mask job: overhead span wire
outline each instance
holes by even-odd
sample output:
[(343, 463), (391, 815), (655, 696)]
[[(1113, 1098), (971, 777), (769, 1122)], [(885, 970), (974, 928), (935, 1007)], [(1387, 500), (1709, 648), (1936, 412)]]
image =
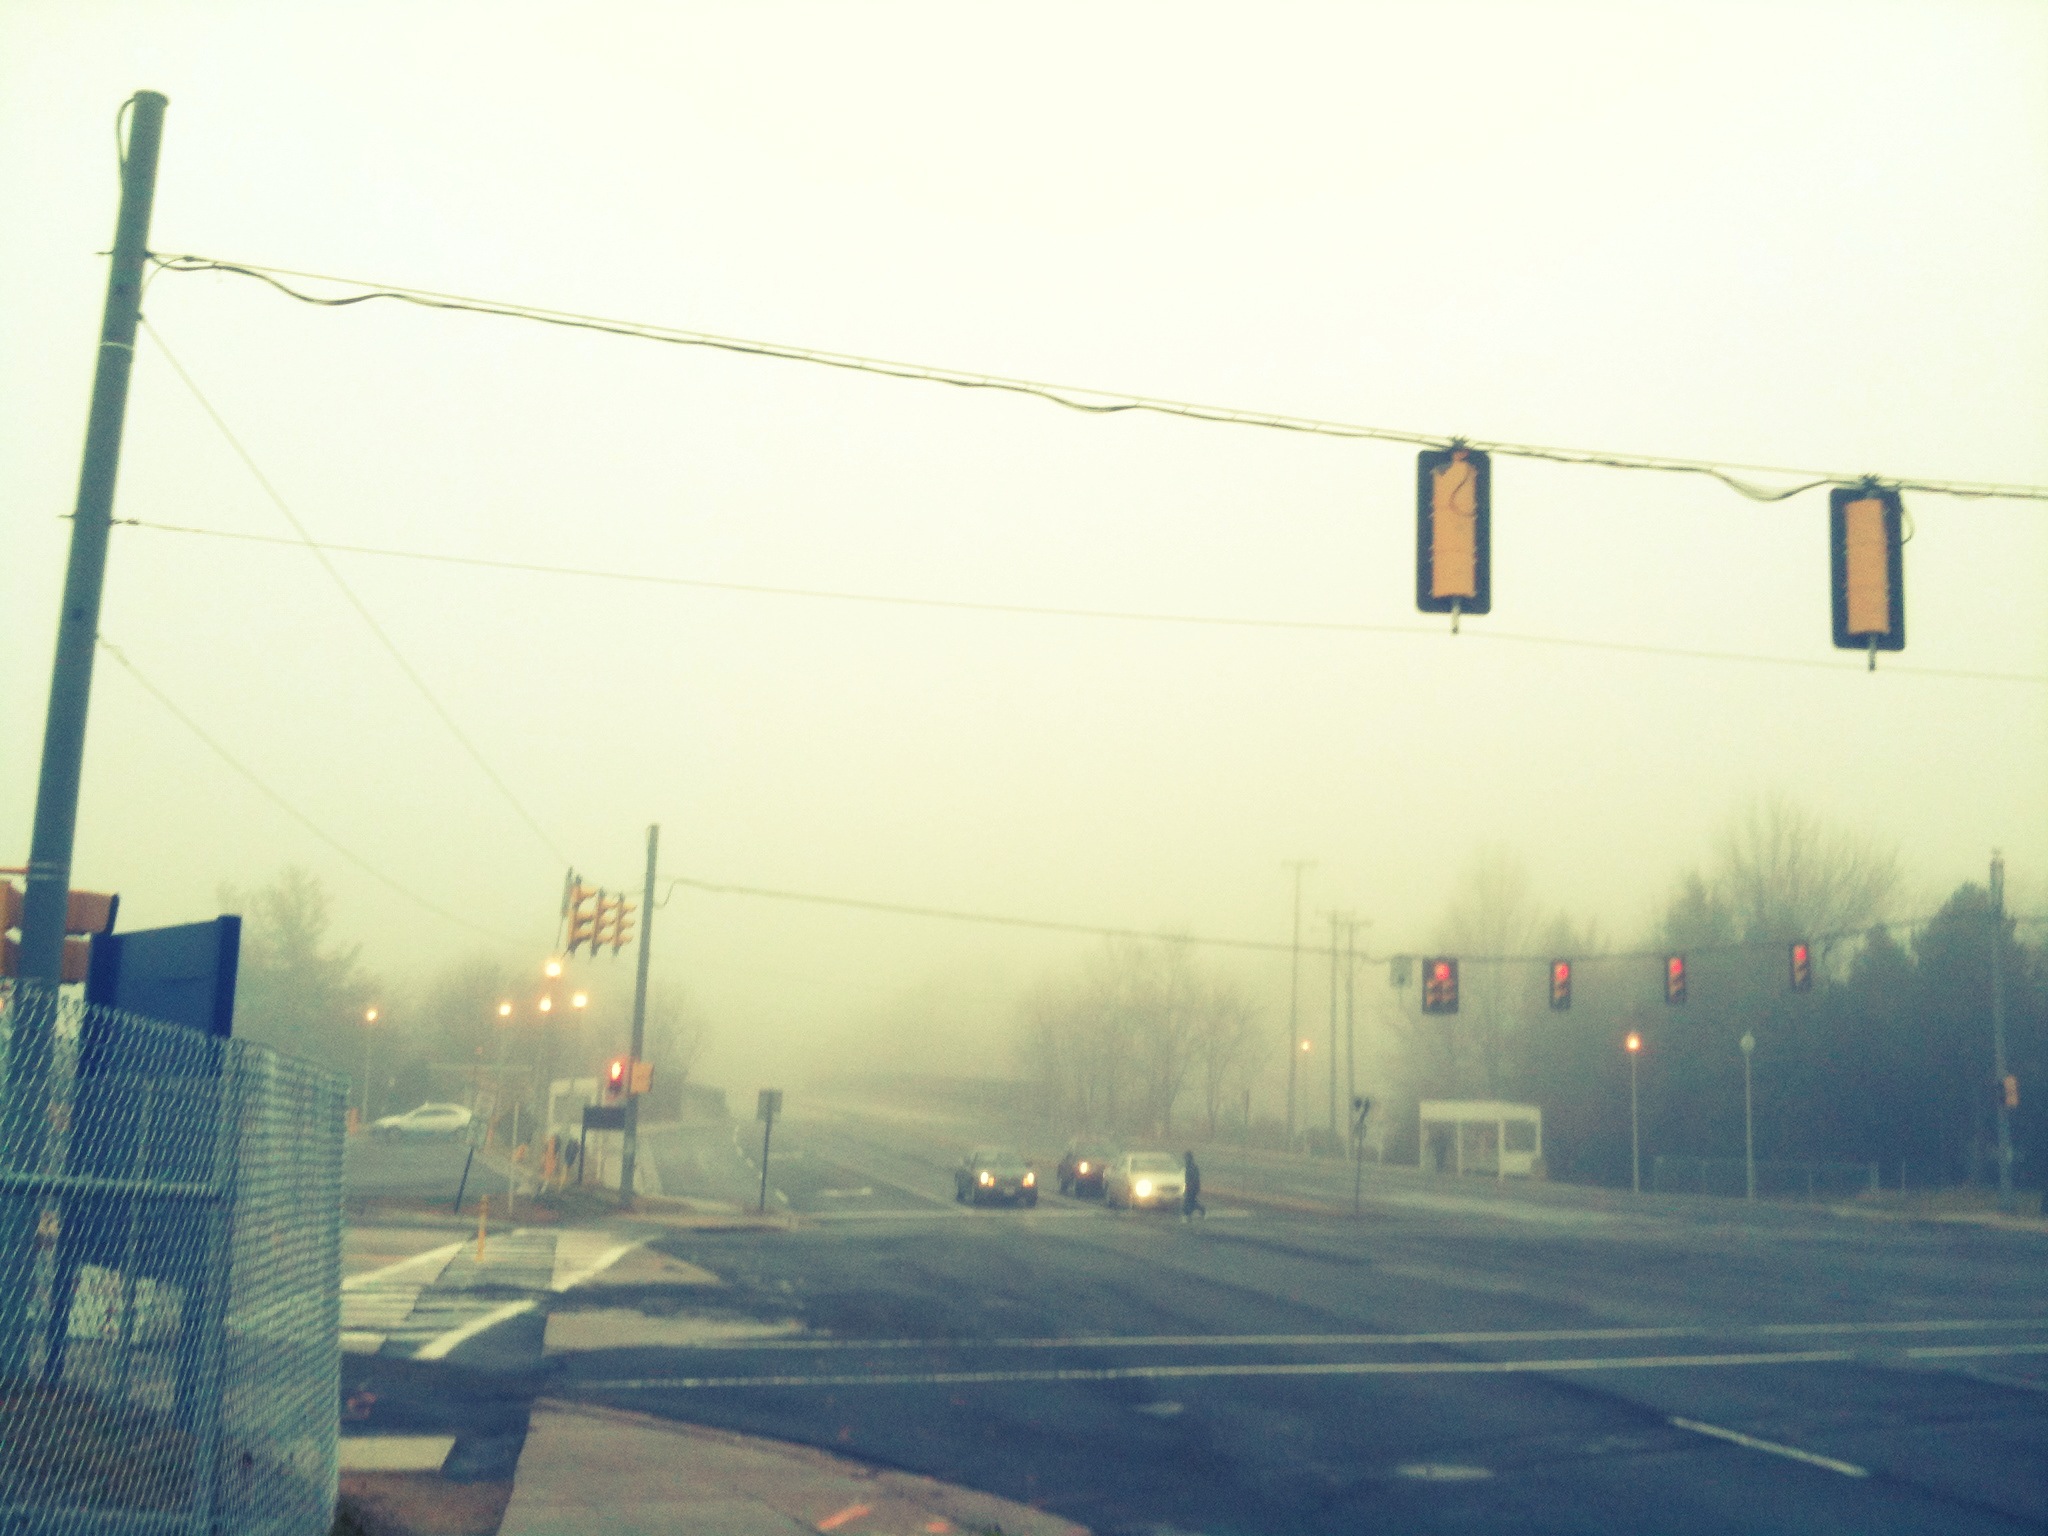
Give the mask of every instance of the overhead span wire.
[(219, 412), (146, 317), (141, 324), (156, 347), (279, 512), (298, 536), (296, 542), (312, 553), (339, 591), (470, 759), (532, 833), (559, 862), (566, 865), (572, 862), (489, 762), (343, 576)]
[[(1347, 955), (1370, 964), (1421, 957), (1420, 952), (1409, 950), (1375, 953), (1337, 948), (1330, 945), (1195, 934), (1168, 929), (1150, 930), (948, 908), (711, 881), (687, 876), (666, 877), (663, 900), (677, 887), (709, 894), (742, 896), (765, 900), (1009, 928), (1276, 954)], [(1471, 954), (1444, 950), (1439, 952), (1462, 963), (1545, 966), (1557, 958), (1570, 958), (1575, 965), (1627, 961), (1662, 960), (1673, 952), (1665, 949), (1595, 951), (1565, 956), (1554, 954)], [(1822, 944), (1865, 937), (1875, 931), (1927, 927), (1933, 916), (1877, 921), (1841, 931), (1803, 935), (1807, 943)], [(1683, 951), (1688, 957), (1780, 949), (1785, 941), (1771, 939), (1690, 946)], [(2008, 921), (2033, 925), (2039, 918), (2008, 915)]]
[(254, 772), (136, 667), (121, 647), (101, 636), (96, 643), (153, 699), (231, 769), (286, 814), (349, 863), (425, 911), (484, 936), (507, 943), (516, 942), (424, 897), (341, 842)]
[[(747, 595), (1001, 615), (1312, 633), (1434, 637), (1442, 631), (1418, 626), (1331, 620), (1299, 620), (998, 602), (786, 586), (459, 555), (322, 541), (312, 547), (333, 553), (567, 578), (672, 587)], [(1712, 661), (1800, 667), (1863, 675), (1861, 652), (1854, 662), (1716, 651), (1641, 643), (1519, 633), (1488, 628), (1463, 631), (1475, 639)], [(123, 518), (121, 524), (151, 531), (296, 548), (306, 541), (279, 536)], [(1886, 673), (2038, 685), (2048, 684), (2048, 675), (1913, 666), (1889, 665)]]
[[(432, 309), (474, 313), (682, 346), (691, 346), (965, 389), (988, 390), (1031, 396), (1074, 411), (1094, 415), (1146, 412), (1212, 423), (1424, 447), (1469, 446), (1495, 455), (1593, 467), (1710, 477), (1754, 502), (1779, 502), (1823, 486), (1861, 484), (1874, 479), (1899, 490), (1967, 498), (2048, 501), (2048, 486), (1889, 477), (1866, 473), (1764, 465), (1484, 440), (1214, 405), (958, 369), (719, 334), (409, 286), (189, 254), (152, 256), (161, 270), (183, 273), (214, 272), (257, 280), (301, 303), (334, 309), (383, 300)], [(287, 278), (361, 290), (340, 296), (321, 296), (293, 287)], [(1788, 476), (1799, 483), (1778, 487), (1758, 485), (1744, 476)]]

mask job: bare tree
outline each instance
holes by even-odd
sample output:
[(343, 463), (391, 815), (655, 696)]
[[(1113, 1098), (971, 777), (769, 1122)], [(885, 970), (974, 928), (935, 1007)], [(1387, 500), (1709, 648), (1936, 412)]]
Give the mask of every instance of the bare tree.
[(1741, 940), (1757, 942), (1860, 930), (1885, 915), (1901, 881), (1898, 853), (1846, 828), (1832, 826), (1780, 793), (1755, 797), (1735, 815), (1716, 842), (1707, 888), (1728, 913)]

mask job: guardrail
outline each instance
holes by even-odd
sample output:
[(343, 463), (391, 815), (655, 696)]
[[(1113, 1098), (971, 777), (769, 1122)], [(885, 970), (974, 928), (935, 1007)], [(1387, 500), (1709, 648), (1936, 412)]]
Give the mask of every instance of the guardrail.
[(320, 1535), (330, 1528), (337, 1476), (341, 1182), (345, 1081), (263, 1048), (0, 982), (0, 1455), (0, 1531)]

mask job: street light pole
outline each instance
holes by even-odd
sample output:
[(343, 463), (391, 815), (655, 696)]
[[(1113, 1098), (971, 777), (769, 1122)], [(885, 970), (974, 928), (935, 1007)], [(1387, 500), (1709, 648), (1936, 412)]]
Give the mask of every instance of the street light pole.
[(1755, 1044), (1753, 1033), (1746, 1031), (1739, 1042), (1743, 1060), (1745, 1095), (1745, 1152), (1746, 1198), (1753, 1202), (1756, 1197), (1756, 1187), (1753, 1133), (1753, 1108), (1751, 1060)]
[(2016, 1208), (2013, 1181), (2013, 1151), (2010, 1108), (2007, 1097), (2007, 1059), (2006, 1055), (2003, 957), (2005, 930), (2004, 899), (2004, 863), (2001, 852), (1993, 851), (1990, 872), (1990, 898), (1992, 922), (1992, 946), (1990, 959), (1998, 1170), (1998, 1200), (2000, 1212), (2011, 1215)]
[(1641, 1046), (1641, 1036), (1632, 1031), (1626, 1038), (1625, 1045), (1630, 1065), (1631, 1101), (1632, 1185), (1633, 1193), (1640, 1194), (1640, 1153), (1638, 1079), (1638, 1058)]
[(363, 1034), (364, 1039), (363, 1102), (361, 1117), (363, 1125), (367, 1128), (371, 1117), (370, 1105), (372, 1060), (371, 1051), (375, 1025), (379, 1017), (379, 1010), (373, 1006), (365, 1009)]
[(1288, 1149), (1293, 1150), (1296, 1127), (1297, 1086), (1299, 1071), (1299, 1040), (1298, 1007), (1302, 878), (1305, 869), (1313, 866), (1313, 861), (1296, 860), (1287, 862), (1294, 872), (1294, 907), (1291, 958), (1288, 1045), (1288, 1074), (1285, 1130)]

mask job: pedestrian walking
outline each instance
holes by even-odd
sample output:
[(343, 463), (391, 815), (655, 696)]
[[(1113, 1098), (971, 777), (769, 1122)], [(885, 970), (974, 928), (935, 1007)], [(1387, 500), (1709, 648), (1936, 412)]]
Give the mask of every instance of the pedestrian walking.
[(1199, 1167), (1191, 1150), (1184, 1152), (1184, 1180), (1182, 1217), (1184, 1222), (1198, 1214), (1206, 1216), (1206, 1208), (1200, 1200), (1201, 1178)]

